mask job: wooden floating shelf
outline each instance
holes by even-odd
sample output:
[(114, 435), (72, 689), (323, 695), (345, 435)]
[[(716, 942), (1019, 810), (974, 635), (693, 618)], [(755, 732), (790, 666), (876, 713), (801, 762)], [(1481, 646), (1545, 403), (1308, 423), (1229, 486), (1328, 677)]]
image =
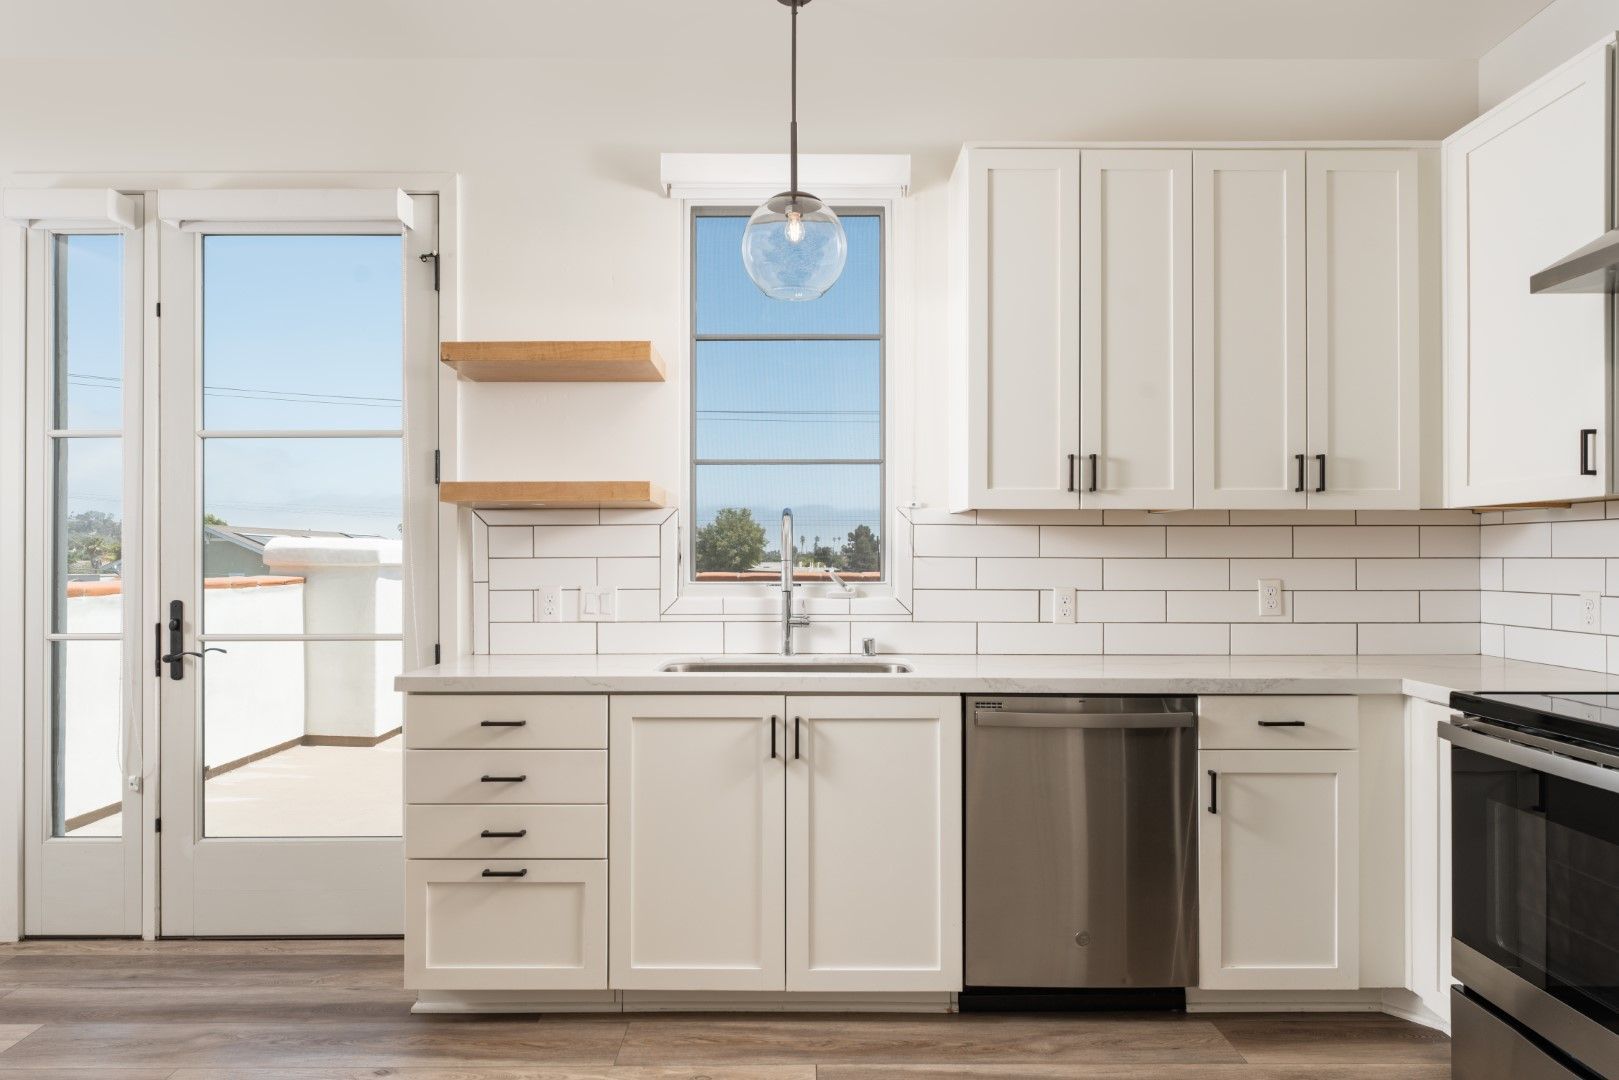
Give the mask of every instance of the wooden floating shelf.
[(483, 509), (655, 509), (667, 506), (666, 493), (659, 485), (644, 481), (446, 481), (440, 484), (440, 501), (465, 507)]
[(666, 376), (663, 360), (650, 341), (466, 341), (441, 343), (441, 361), (455, 369), (460, 377), (474, 381), (501, 382), (663, 382)]

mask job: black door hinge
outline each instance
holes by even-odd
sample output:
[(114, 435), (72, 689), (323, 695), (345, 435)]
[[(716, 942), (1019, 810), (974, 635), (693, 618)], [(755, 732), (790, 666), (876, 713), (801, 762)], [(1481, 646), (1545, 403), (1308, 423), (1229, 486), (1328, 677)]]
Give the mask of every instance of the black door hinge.
[(441, 483), (441, 452), (438, 450), (434, 450), (434, 459), (433, 482), (437, 485)]
[(434, 664), (436, 665), (440, 663), (440, 653), (441, 647), (440, 643), (435, 643), (434, 648)]
[(154, 818), (154, 832), (161, 833), (161, 817)]
[(433, 266), (433, 287), (435, 292), (440, 291), (440, 269), (441, 261), (439, 253), (435, 250), (420, 255), (419, 260), (424, 263), (431, 262)]

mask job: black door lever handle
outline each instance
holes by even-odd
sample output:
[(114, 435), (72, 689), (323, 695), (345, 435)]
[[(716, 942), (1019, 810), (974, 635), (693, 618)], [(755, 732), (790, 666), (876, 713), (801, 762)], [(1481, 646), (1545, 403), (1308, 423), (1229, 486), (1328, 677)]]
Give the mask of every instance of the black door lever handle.
[(180, 657), (191, 656), (201, 658), (207, 652), (227, 653), (229, 651), (221, 647), (206, 647), (200, 650), (192, 650), (166, 654), (159, 658), (162, 663), (176, 663)]

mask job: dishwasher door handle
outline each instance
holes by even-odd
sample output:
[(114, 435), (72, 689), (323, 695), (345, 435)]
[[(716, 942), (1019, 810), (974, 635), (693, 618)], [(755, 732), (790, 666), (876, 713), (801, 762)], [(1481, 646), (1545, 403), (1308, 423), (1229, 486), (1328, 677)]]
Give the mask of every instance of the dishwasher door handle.
[(1077, 729), (1108, 730), (1191, 728), (1195, 722), (1195, 712), (1166, 712), (1056, 713), (975, 709), (975, 724), (980, 727)]

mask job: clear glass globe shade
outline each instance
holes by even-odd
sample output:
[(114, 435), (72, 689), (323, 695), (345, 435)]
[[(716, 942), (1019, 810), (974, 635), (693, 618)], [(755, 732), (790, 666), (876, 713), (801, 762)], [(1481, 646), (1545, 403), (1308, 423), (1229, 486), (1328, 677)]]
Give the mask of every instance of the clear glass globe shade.
[(763, 293), (777, 300), (802, 301), (818, 299), (839, 279), (847, 258), (847, 240), (842, 224), (832, 209), (811, 195), (781, 194), (761, 205), (749, 220), (742, 241), (742, 258), (748, 275)]

